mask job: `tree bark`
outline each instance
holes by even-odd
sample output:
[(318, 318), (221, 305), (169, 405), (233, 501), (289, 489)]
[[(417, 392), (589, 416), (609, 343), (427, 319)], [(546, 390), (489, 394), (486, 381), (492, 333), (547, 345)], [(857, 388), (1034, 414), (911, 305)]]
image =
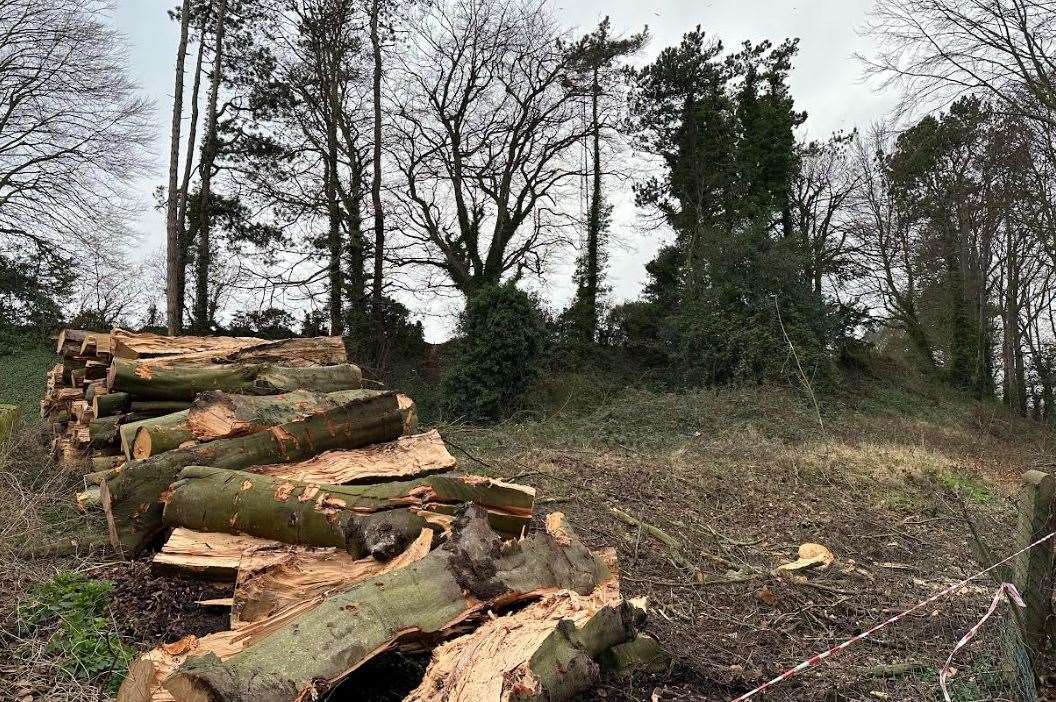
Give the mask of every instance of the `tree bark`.
[(189, 415), (189, 428), (200, 441), (207, 441), (251, 434), (275, 425), (299, 420), (320, 412), (331, 410), (347, 402), (381, 395), (384, 391), (365, 389), (356, 389), (335, 392), (327, 394), (302, 390), (271, 396), (236, 395), (220, 391), (211, 391), (200, 394), (192, 404)]
[(483, 509), (470, 507), (456, 526), (451, 540), (418, 562), (367, 581), (344, 592), (331, 596), (303, 615), (274, 629), (270, 634), (225, 659), (213, 654), (189, 658), (163, 686), (182, 702), (274, 702), (308, 698), (329, 689), (367, 661), (388, 650), (429, 637), (447, 637), (458, 626), (496, 606), (531, 599), (546, 591), (568, 589), (587, 595), (611, 575), (606, 566), (565, 527), (551, 519), (551, 530), (505, 545), (487, 525)]
[(121, 556), (132, 557), (163, 530), (161, 497), (182, 469), (188, 466), (213, 466), (235, 470), (257, 465), (303, 460), (322, 451), (353, 448), (395, 440), (402, 432), (403, 420), (395, 394), (388, 394), (344, 405), (334, 410), (248, 436), (217, 441), (168, 452), (149, 459), (128, 463), (102, 484), (102, 499), (114, 548)]
[(149, 423), (136, 431), (132, 444), (132, 460), (138, 460), (145, 459), (175, 449), (190, 442), (197, 443), (196, 438), (185, 423), (179, 425), (169, 426), (150, 425)]
[(187, 528), (197, 531), (242, 534), (298, 545), (341, 548), (355, 558), (370, 556), (382, 561), (391, 559), (408, 545), (428, 524), (428, 513), (450, 511), (470, 501), (487, 509), (493, 527), (513, 537), (531, 520), (534, 491), (528, 488), (500, 483), (476, 476), (435, 475), (412, 481), (356, 486), (323, 485), (218, 468), (195, 466), (183, 469), (165, 497), (164, 518), (166, 526)]
[(371, 315), (372, 322), (371, 326), (375, 366), (380, 367), (384, 365), (385, 341), (383, 273), (386, 234), (384, 212), (381, 194), (382, 182), (382, 80), (383, 74), (380, 29), (381, 0), (372, 0), (369, 20), (369, 31), (373, 62), (372, 94), (373, 110), (373, 145), (371, 194), (374, 219), (374, 264)]
[(227, 0), (218, 0), (215, 36), (214, 55), (207, 115), (207, 123), (200, 170), (201, 189), (196, 269), (195, 322), (198, 331), (207, 332), (211, 326), (209, 298), (209, 270), (211, 261), (210, 240), (211, 219), (210, 215), (212, 174), (217, 154), (217, 132), (219, 92), (222, 77), (223, 49), (226, 26)]
[(127, 461), (133, 461), (134, 441), (139, 430), (146, 427), (187, 427), (188, 410), (180, 410), (168, 414), (126, 423), (119, 428), (120, 447)]
[(215, 390), (254, 395), (274, 395), (301, 389), (326, 393), (359, 388), (362, 384), (362, 374), (359, 368), (350, 364), (323, 367), (297, 368), (280, 367), (267, 364), (239, 364), (216, 366), (167, 366), (155, 368), (125, 359), (114, 359), (107, 384), (112, 392), (125, 392), (144, 398), (163, 400), (194, 400), (199, 393)]
[(128, 412), (131, 406), (131, 396), (127, 393), (109, 393), (101, 395), (97, 394), (92, 398), (92, 406), (96, 418), (101, 418), (111, 416)]
[(181, 21), (180, 38), (177, 55), (173, 113), (172, 117), (168, 190), (167, 195), (167, 249), (166, 290), (167, 296), (166, 315), (169, 334), (176, 335), (182, 331), (183, 298), (180, 294), (179, 279), (183, 272), (180, 268), (184, 258), (180, 255), (181, 241), (178, 217), (179, 209), (178, 191), (179, 187), (179, 172), (185, 69), (190, 22), (189, 2), (183, 1), (181, 8)]

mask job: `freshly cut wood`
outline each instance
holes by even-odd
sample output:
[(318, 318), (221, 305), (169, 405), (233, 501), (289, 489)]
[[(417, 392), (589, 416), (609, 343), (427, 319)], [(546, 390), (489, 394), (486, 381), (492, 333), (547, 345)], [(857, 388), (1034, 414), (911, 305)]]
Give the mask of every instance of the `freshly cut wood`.
[(380, 395), (384, 391), (364, 389), (353, 389), (330, 393), (322, 393), (303, 390), (268, 396), (239, 395), (220, 391), (211, 391), (200, 394), (190, 407), (188, 422), (190, 429), (199, 440), (207, 441), (251, 434), (276, 425), (303, 419), (314, 414), (330, 410), (348, 402)]
[(137, 429), (132, 444), (132, 460), (143, 459), (181, 447), (189, 443), (197, 443), (195, 436), (191, 433), (186, 423), (172, 426), (162, 426), (149, 423)]
[(150, 417), (122, 424), (119, 431), (120, 448), (128, 461), (133, 460), (133, 446), (138, 431), (143, 428), (150, 427), (162, 427), (186, 430), (189, 410), (183, 410), (156, 417)]
[[(324, 586), (321, 592), (298, 600), (267, 618), (252, 622), (243, 621), (230, 631), (214, 633), (201, 638), (190, 636), (171, 644), (158, 647), (133, 662), (117, 696), (117, 702), (174, 702), (178, 699), (162, 687), (163, 682), (189, 657), (210, 654), (222, 660), (232, 657), (320, 605), (331, 590)], [(386, 563), (371, 561), (354, 561), (352, 568), (362, 577), (335, 585), (337, 589), (347, 589), (358, 582), (403, 568), (424, 558), (428, 552), (428, 545), (422, 546), (426, 537), (422, 535), (406, 552)], [(268, 558), (267, 548), (250, 551), (252, 558)], [(291, 582), (284, 577), (273, 582)], [(353, 573), (347, 573), (340, 577), (353, 578)], [(260, 605), (252, 605), (257, 608), (266, 606), (262, 600)], [(346, 554), (333, 554), (346, 558)], [(263, 594), (264, 590), (251, 591)], [(281, 567), (275, 572), (284, 572)]]
[(405, 698), (409, 702), (565, 702), (597, 684), (601, 669), (595, 661), (605, 650), (635, 638), (640, 614), (633, 605), (622, 600), (616, 579), (612, 578), (585, 597), (573, 591), (556, 592), (514, 614), (487, 621), (472, 633), (444, 644), (435, 650), (422, 683)]
[(167, 526), (188, 528), (199, 531), (241, 533), (291, 544), (342, 548), (357, 559), (369, 555), (385, 561), (399, 553), (429, 524), (425, 513), (454, 511), (465, 503), (476, 503), (496, 515), (491, 522), (509, 535), (516, 535), (531, 519), (535, 493), (532, 488), (504, 483), (477, 476), (435, 475), (412, 481), (353, 486), (322, 485), (212, 467), (189, 467), (182, 470), (165, 497), (164, 520)]
[(56, 354), (65, 355), (69, 354), (74, 355), (79, 354), (81, 345), (88, 336), (95, 333), (87, 330), (63, 329), (59, 334), (56, 345)]
[(79, 492), (75, 495), (75, 501), (77, 508), (82, 514), (101, 507), (100, 487), (97, 485), (93, 485), (86, 488), (86, 490)]
[(190, 336), (170, 337), (148, 332), (134, 333), (115, 328), (110, 335), (113, 355), (120, 358), (131, 359), (186, 354), (206, 351), (223, 355), (235, 352), (247, 347), (267, 343), (264, 339), (241, 337), (198, 337)]
[(127, 557), (135, 554), (163, 530), (161, 498), (183, 468), (194, 465), (237, 469), (280, 462), (297, 462), (326, 450), (354, 448), (395, 440), (402, 433), (403, 419), (394, 393), (378, 396), (342, 405), (336, 409), (248, 436), (221, 440), (175, 450), (144, 460), (127, 463), (116, 473), (107, 478), (102, 487), (102, 499), (114, 548), (119, 554)]
[(152, 368), (134, 360), (116, 358), (109, 369), (108, 386), (111, 392), (127, 392), (143, 398), (177, 400), (194, 400), (199, 393), (218, 390), (247, 395), (274, 395), (301, 389), (325, 393), (358, 388), (362, 386), (362, 373), (358, 367), (348, 364), (334, 366), (299, 368), (280, 367), (269, 364), (242, 364), (202, 366), (187, 366), (177, 365)]
[(454, 470), (458, 461), (448, 452), (439, 431), (433, 430), (423, 434), (402, 437), (394, 442), (375, 445), (353, 450), (327, 452), (303, 462), (288, 464), (278, 464), (252, 467), (247, 471), (272, 477), (296, 481), (340, 485), (364, 484), (386, 481), (409, 480)]
[(259, 551), (272, 557), (284, 555), (294, 547), (271, 540), (255, 538), (250, 536), (221, 533), (204, 533), (178, 527), (172, 533), (161, 550), (152, 560), (152, 569), (159, 573), (173, 573), (181, 575), (190, 575), (218, 581), (235, 581), (243, 557), (252, 552)]
[(91, 333), (86, 335), (79, 350), (79, 354), (83, 356), (107, 356), (111, 354), (111, 338), (109, 334), (101, 333)]
[(371, 557), (356, 559), (343, 551), (317, 548), (292, 550), (288, 547), (283, 551), (260, 549), (247, 552), (240, 562), (232, 605), (231, 624), (233, 629), (274, 617), (282, 611), (301, 602), (322, 598), (347, 589), (358, 583), (425, 557), (431, 549), (435, 533), (427, 529), (421, 532), (405, 551), (389, 561), (380, 561)]
[[(273, 628), (265, 637), (247, 643), (234, 655), (212, 653), (190, 656), (162, 685), (180, 702), (273, 702), (312, 699), (354, 672), (360, 665), (388, 650), (432, 638), (447, 638), (461, 625), (495, 607), (533, 600), (551, 591), (570, 590), (586, 595), (611, 576), (605, 564), (582, 544), (556, 514), (548, 522), (548, 531), (503, 546), (501, 537), (489, 528), (483, 508), (470, 507), (456, 525), (450, 541), (416, 562), (327, 597), (315, 607)], [(261, 626), (273, 619), (250, 625)]]
[(238, 363), (268, 363), (288, 367), (306, 367), (340, 365), (350, 362), (341, 337), (319, 337), (317, 338), (299, 338), (268, 342), (246, 347), (231, 353), (218, 353), (210, 350), (173, 356), (162, 356), (142, 361), (148, 367), (163, 367), (167, 365), (189, 365), (193, 366), (233, 364)]

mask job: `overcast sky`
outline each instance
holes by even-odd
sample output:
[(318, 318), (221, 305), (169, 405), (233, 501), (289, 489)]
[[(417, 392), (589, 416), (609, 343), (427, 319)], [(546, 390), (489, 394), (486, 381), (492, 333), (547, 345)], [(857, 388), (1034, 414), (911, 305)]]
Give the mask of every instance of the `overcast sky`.
[[(608, 14), (615, 28), (631, 33), (648, 24), (652, 39), (642, 59), (649, 59), (664, 47), (677, 43), (684, 33), (699, 24), (710, 35), (733, 47), (745, 40), (759, 41), (769, 39), (777, 43), (787, 37), (800, 37), (802, 46), (790, 82), (799, 109), (809, 112), (805, 135), (820, 139), (834, 131), (862, 127), (886, 115), (894, 106), (893, 96), (877, 93), (873, 86), (862, 81), (862, 68), (853, 55), (874, 53), (870, 38), (859, 34), (874, 0), (562, 0), (551, 0), (559, 9), (558, 16), (571, 26), (587, 30)], [(158, 139), (154, 147), (157, 177), (143, 184), (143, 216), (139, 225), (144, 245), (140, 250), (156, 251), (164, 244), (164, 219), (151, 208), (150, 191), (165, 180), (173, 75), (178, 28), (165, 14), (176, 0), (119, 0), (114, 20), (131, 43), (132, 73), (157, 106)], [(625, 192), (614, 216), (613, 234), (620, 242), (611, 253), (610, 272), (614, 300), (632, 299), (641, 292), (645, 266), (665, 238), (663, 233), (644, 233)], [(430, 341), (442, 340), (450, 333), (453, 302), (414, 306), (425, 322)], [(570, 262), (553, 269), (544, 293), (549, 303), (559, 310), (570, 296)]]

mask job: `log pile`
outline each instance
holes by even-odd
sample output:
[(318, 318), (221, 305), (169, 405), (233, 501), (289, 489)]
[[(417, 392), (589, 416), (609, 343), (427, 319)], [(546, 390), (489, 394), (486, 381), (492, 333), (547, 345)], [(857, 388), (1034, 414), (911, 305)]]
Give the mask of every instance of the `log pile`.
[(644, 603), (622, 599), (614, 553), (588, 550), (558, 514), (547, 515), (545, 528), (530, 534), (536, 497), (534, 489), (462, 472), (437, 431), (419, 432), (414, 400), (365, 381), (338, 338), (267, 341), (249, 338), (167, 337), (114, 330), (108, 333), (66, 330), (57, 337), (61, 361), (49, 374), (41, 413), (56, 430), (56, 450), (64, 460), (86, 462), (85, 490), (76, 497), (82, 508), (104, 511), (112, 546), (120, 557), (131, 558), (154, 550), (153, 569), (162, 575), (229, 583), (231, 597), (207, 604), (230, 607), (229, 629), (200, 638), (188, 637), (147, 652), (133, 663), (118, 696), (119, 702), (182, 700), (285, 702), (319, 698), (354, 677), (360, 666), (391, 651), (431, 653), (430, 663), (408, 700), (567, 700), (596, 683), (604, 660), (627, 661), (627, 651), (640, 649)]

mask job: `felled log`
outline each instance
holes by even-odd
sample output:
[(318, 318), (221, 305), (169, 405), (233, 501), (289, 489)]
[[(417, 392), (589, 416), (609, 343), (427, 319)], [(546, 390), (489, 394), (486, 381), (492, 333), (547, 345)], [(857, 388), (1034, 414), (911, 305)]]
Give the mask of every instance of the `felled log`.
[(164, 518), (166, 526), (187, 528), (198, 531), (238, 533), (292, 544), (341, 548), (357, 559), (369, 555), (384, 561), (393, 557), (429, 524), (429, 512), (452, 513), (469, 501), (487, 508), (493, 524), (508, 535), (516, 535), (531, 519), (534, 496), (533, 488), (503, 483), (478, 476), (435, 475), (413, 481), (354, 486), (321, 485), (217, 468), (193, 466), (182, 470), (165, 497)]
[(585, 595), (611, 576), (605, 564), (585, 547), (557, 516), (548, 521), (548, 531), (503, 546), (500, 536), (488, 527), (483, 508), (470, 507), (458, 522), (449, 541), (419, 561), (330, 596), (315, 607), (227, 658), (211, 653), (189, 657), (163, 685), (174, 698), (186, 702), (287, 702), (321, 695), (367, 661), (388, 650), (428, 638), (450, 637), (457, 627), (495, 607), (534, 599), (550, 591), (569, 589)]
[[(100, 484), (105, 475), (125, 462), (125, 457), (121, 454), (116, 456), (97, 456), (90, 459), (93, 472), (85, 476), (86, 482), (91, 482), (96, 485)], [(93, 482), (88, 478), (98, 476)]]
[(130, 394), (121, 392), (115, 393), (95, 394), (92, 400), (93, 409), (96, 417), (99, 418), (122, 414), (130, 411), (132, 398)]
[(207, 351), (219, 354), (231, 353), (247, 347), (267, 343), (264, 339), (241, 337), (197, 337), (191, 336), (169, 337), (148, 332), (134, 333), (115, 328), (110, 335), (113, 355), (119, 358), (132, 359), (185, 354)]
[(110, 334), (102, 333), (91, 333), (85, 336), (80, 349), (79, 354), (83, 356), (109, 356), (111, 353), (111, 339)]
[(340, 337), (319, 337), (317, 338), (297, 338), (263, 343), (246, 347), (233, 352), (218, 353), (212, 350), (169, 356), (162, 356), (142, 361), (147, 368), (163, 367), (169, 365), (189, 365), (193, 366), (220, 365), (243, 363), (269, 363), (286, 367), (306, 367), (340, 365), (350, 362), (343, 341)]
[(298, 603), (322, 598), (347, 589), (358, 583), (425, 557), (431, 549), (434, 538), (432, 530), (423, 530), (405, 550), (393, 559), (382, 561), (369, 557), (357, 559), (342, 551), (334, 549), (255, 549), (243, 555), (239, 565), (231, 612), (231, 627), (235, 629), (271, 618)]
[(238, 364), (215, 366), (166, 366), (148, 369), (135, 360), (118, 358), (111, 364), (107, 385), (111, 392), (127, 392), (143, 398), (177, 400), (193, 400), (198, 394), (212, 390), (219, 390), (246, 395), (274, 395), (301, 389), (326, 393), (358, 388), (362, 386), (362, 374), (359, 368), (350, 364), (321, 367), (295, 368), (281, 367), (265, 364)]
[(631, 604), (622, 600), (616, 580), (612, 578), (586, 597), (570, 590), (554, 593), (516, 613), (486, 622), (472, 633), (442, 645), (434, 651), (422, 683), (406, 697), (407, 702), (564, 702), (596, 685), (600, 677), (600, 667), (595, 661), (604, 651), (634, 638), (642, 613)]
[(424, 434), (401, 437), (395, 441), (352, 450), (327, 452), (302, 462), (249, 467), (248, 472), (295, 481), (340, 485), (364, 484), (387, 481), (405, 481), (454, 470), (458, 461), (448, 452), (439, 431), (433, 430)]
[(139, 430), (146, 427), (162, 427), (187, 428), (188, 409), (156, 417), (149, 417), (130, 422), (123, 423), (119, 429), (120, 448), (128, 461), (133, 460), (133, 449), (134, 441)]
[(192, 433), (202, 442), (251, 434), (276, 425), (299, 420), (320, 412), (331, 410), (347, 402), (379, 395), (383, 391), (364, 389), (353, 389), (330, 393), (323, 393), (301, 390), (270, 396), (238, 395), (220, 391), (211, 391), (200, 394), (191, 405), (188, 416), (188, 424)]
[(263, 553), (282, 555), (295, 548), (275, 541), (250, 536), (221, 533), (204, 533), (178, 527), (171, 534), (160, 551), (152, 560), (152, 569), (159, 574), (178, 574), (184, 576), (193, 576), (221, 582), (234, 582), (239, 571), (240, 563), (245, 555), (259, 550)]
[(180, 447), (189, 443), (198, 443), (186, 423), (168, 426), (147, 423), (147, 424), (137, 429), (132, 444), (131, 454), (133, 460), (145, 459)]
[(322, 451), (359, 447), (393, 440), (401, 434), (403, 419), (394, 393), (345, 404), (334, 410), (244, 437), (221, 440), (175, 450), (144, 460), (127, 463), (116, 473), (107, 478), (102, 487), (102, 500), (114, 549), (123, 556), (133, 556), (163, 529), (161, 498), (183, 468), (194, 465), (236, 469), (257, 465), (303, 460)]
[(63, 329), (58, 336), (56, 346), (56, 353), (60, 355), (78, 355), (82, 344), (86, 338), (95, 332), (85, 330)]
[[(386, 564), (370, 560), (354, 561), (344, 573), (333, 573), (341, 580), (330, 582), (337, 590), (325, 587), (321, 590), (313, 583), (310, 588), (315, 594), (297, 599), (268, 617), (250, 622), (243, 620), (230, 631), (219, 632), (200, 638), (190, 636), (172, 644), (161, 646), (145, 654), (132, 663), (117, 696), (117, 702), (176, 702), (177, 698), (162, 687), (162, 683), (189, 657), (210, 654), (221, 660), (227, 660), (320, 605), (328, 593), (351, 587), (359, 582), (403, 568), (424, 558), (429, 552), (427, 537), (423, 535), (405, 552)], [(251, 609), (257, 612), (264, 611), (269, 602), (276, 603), (285, 598), (283, 587), (296, 580), (296, 570), (285, 570), (281, 562), (275, 571), (259, 573), (265, 580), (258, 581), (261, 586), (269, 587), (267, 579), (273, 575), (281, 574), (270, 581), (281, 589), (273, 590), (250, 589), (242, 594), (252, 598), (268, 595), (268, 600), (248, 600)], [(348, 557), (343, 554), (331, 554), (335, 557)], [(270, 597), (269, 592), (275, 592), (275, 598)], [(293, 579), (287, 577), (282, 573), (289, 573)], [(238, 607), (237, 593), (234, 606)]]

